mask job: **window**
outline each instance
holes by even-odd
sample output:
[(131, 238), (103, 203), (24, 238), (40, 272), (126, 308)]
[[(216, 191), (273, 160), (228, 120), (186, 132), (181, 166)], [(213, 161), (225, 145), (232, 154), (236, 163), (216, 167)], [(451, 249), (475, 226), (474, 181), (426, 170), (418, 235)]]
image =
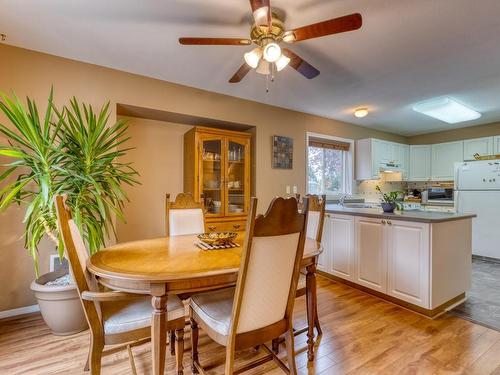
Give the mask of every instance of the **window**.
[(308, 134), (307, 139), (308, 148), (307, 153), (307, 192), (310, 194), (322, 194), (330, 195), (351, 194), (352, 168), (352, 159), (351, 154), (353, 141), (324, 136), (312, 135)]

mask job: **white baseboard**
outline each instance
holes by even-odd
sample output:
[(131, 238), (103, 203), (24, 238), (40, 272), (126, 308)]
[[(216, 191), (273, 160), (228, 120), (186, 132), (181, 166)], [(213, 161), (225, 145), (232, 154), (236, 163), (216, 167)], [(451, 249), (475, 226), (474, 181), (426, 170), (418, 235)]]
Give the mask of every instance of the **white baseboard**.
[(40, 311), (39, 305), (38, 304), (14, 309), (2, 311), (0, 311), (0, 319), (2, 319), (20, 315), (36, 312)]

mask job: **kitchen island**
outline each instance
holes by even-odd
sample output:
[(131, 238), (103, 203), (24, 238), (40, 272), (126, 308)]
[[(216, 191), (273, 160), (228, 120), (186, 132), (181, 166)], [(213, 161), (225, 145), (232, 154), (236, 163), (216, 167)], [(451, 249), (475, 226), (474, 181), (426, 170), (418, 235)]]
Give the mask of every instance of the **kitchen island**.
[(380, 208), (346, 208), (336, 205), (327, 205), (322, 244), (324, 250), (318, 262), (318, 269), (322, 275), (345, 283), (430, 317), (435, 317), (464, 300), (471, 281), (472, 231), (472, 220), (475, 214), (463, 214), (417, 211), (404, 211), (391, 214), (383, 213)]

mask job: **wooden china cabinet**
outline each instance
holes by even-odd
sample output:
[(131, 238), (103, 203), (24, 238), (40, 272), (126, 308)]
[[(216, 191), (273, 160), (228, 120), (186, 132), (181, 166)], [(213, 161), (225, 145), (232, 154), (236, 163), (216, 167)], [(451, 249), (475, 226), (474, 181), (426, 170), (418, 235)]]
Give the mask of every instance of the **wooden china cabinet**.
[(187, 132), (184, 136), (184, 193), (192, 193), (196, 200), (203, 200), (205, 208), (206, 231), (240, 231), (245, 229), (246, 217), (249, 208), (251, 183), (250, 168), (250, 134), (248, 133), (197, 126)]

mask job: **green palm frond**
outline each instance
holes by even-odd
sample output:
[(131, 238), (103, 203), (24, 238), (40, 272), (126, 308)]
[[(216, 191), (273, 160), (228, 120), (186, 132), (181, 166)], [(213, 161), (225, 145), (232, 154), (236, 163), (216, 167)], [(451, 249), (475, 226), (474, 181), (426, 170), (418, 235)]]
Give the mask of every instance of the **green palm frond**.
[(123, 220), (123, 204), (128, 199), (122, 184), (138, 185), (138, 172), (128, 163), (120, 163), (117, 159), (131, 149), (122, 147), (128, 140), (126, 123), (122, 119), (109, 126), (109, 102), (96, 113), (90, 105), (80, 104), (75, 97), (60, 112), (53, 103), (53, 91), (51, 90), (44, 116), (40, 117), (36, 103), (27, 97), (25, 106), (14, 94), (10, 97), (0, 93), (0, 109), (10, 121), (11, 127), (0, 123), (0, 131), (8, 140), (8, 145), (0, 145), (0, 155), (9, 159), (0, 171), (0, 212), (14, 203), (27, 205), (24, 218), (25, 228), (25, 246), (34, 260), (36, 272), (38, 276), (38, 243), (47, 235), (58, 245), (59, 255), (63, 257), (62, 241), (58, 233), (53, 199), (56, 194), (68, 194), (68, 204), (72, 209), (75, 222), (80, 229), (91, 255), (104, 245), (105, 240), (115, 234), (113, 217)]

